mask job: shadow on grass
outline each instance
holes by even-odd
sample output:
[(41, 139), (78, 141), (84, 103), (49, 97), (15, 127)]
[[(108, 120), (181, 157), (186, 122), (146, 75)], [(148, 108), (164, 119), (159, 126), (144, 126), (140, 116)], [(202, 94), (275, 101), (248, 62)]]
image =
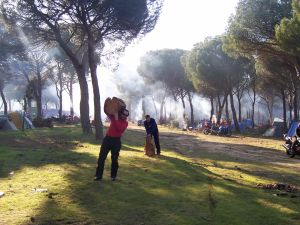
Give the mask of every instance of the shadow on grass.
[[(295, 200), (274, 198), (271, 194), (245, 185), (225, 180), (217, 174), (211, 172), (204, 167), (179, 158), (164, 155), (158, 158), (144, 158), (142, 150), (144, 133), (135, 131), (128, 131), (124, 138), (124, 151), (133, 153), (131, 157), (123, 157), (121, 152), (119, 178), (118, 182), (112, 182), (107, 179), (109, 172), (109, 159), (106, 166), (105, 175), (106, 179), (101, 182), (91, 181), (95, 171), (96, 157), (88, 152), (79, 152), (73, 151), (80, 145), (86, 143), (99, 144), (90, 138), (81, 136), (68, 130), (62, 130), (52, 135), (48, 132), (40, 132), (28, 137), (36, 142), (37, 148), (24, 150), (13, 146), (2, 152), (3, 146), (1, 146), (1, 159), (5, 158), (10, 164), (4, 162), (0, 172), (0, 177), (7, 177), (10, 170), (19, 170), (26, 166), (37, 168), (48, 164), (61, 165), (68, 164), (70, 168), (65, 178), (69, 184), (67, 188), (63, 193), (59, 193), (52, 198), (46, 198), (43, 204), (33, 216), (36, 224), (122, 224), (126, 225), (143, 224), (147, 225), (162, 224), (268, 224), (297, 224), (300, 218), (298, 205), (299, 201)], [(215, 160), (220, 160), (214, 153), (210, 154), (204, 153), (200, 154), (196, 149), (191, 148), (188, 154), (181, 149), (186, 157), (197, 158), (205, 157)], [(171, 141), (176, 146), (180, 146), (181, 139)], [(229, 155), (223, 161), (234, 161)], [(51, 141), (47, 144), (43, 137)], [(24, 141), (22, 136), (17, 138)], [(31, 221), (23, 224), (32, 224)], [(208, 142), (204, 144), (215, 145)], [(166, 140), (162, 144), (166, 146)]]
[[(291, 224), (282, 209), (288, 210), (291, 215), (298, 219), (299, 213), (287, 199), (281, 200), (279, 204), (272, 196), (264, 192), (247, 186), (224, 181), (217, 175), (199, 166), (192, 166), (188, 162), (173, 157), (163, 156), (155, 159), (139, 158), (139, 165), (132, 165), (132, 162), (121, 162), (120, 181), (112, 182), (106, 179), (102, 182), (93, 182), (87, 174), (91, 174), (95, 168), (79, 166), (66, 177), (72, 185), (67, 194), (68, 198), (72, 200), (68, 205), (61, 205), (58, 196), (46, 201), (35, 218), (43, 224), (121, 224), (125, 225), (142, 224), (242, 224), (269, 224)], [(140, 150), (134, 148), (135, 152)]]

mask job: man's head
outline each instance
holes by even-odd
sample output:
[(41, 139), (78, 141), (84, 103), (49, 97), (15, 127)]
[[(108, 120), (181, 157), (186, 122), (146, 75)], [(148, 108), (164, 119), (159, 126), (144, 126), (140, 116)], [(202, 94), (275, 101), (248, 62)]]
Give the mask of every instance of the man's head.
[(129, 111), (126, 109), (122, 109), (119, 114), (120, 119), (125, 120), (126, 120), (129, 115)]
[(150, 118), (151, 119), (150, 115), (146, 115), (145, 118), (147, 122), (150, 122)]

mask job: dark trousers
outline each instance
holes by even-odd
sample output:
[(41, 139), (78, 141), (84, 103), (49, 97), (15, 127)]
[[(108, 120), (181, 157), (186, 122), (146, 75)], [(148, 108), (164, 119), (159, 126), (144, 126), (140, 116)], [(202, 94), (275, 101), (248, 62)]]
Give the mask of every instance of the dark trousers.
[(152, 137), (153, 136), (156, 148), (157, 154), (160, 154), (161, 150), (160, 149), (159, 134), (159, 133), (160, 132), (156, 131), (152, 133)]
[(109, 152), (110, 150), (111, 152), (111, 176), (112, 178), (116, 178), (117, 177), (118, 165), (118, 160), (119, 154), (121, 147), (121, 142), (120, 138), (114, 138), (106, 136), (103, 140), (100, 151), (98, 159), (98, 165), (96, 171), (96, 177), (102, 178), (104, 169), (105, 161)]

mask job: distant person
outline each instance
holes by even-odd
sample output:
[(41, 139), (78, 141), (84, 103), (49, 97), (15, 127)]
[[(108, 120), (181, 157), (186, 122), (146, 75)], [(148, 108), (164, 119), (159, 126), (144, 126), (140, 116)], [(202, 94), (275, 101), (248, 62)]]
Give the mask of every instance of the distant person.
[(300, 136), (300, 123), (299, 123), (297, 128), (296, 129), (296, 134), (299, 138)]
[(156, 148), (156, 154), (159, 155), (160, 155), (161, 152), (159, 140), (159, 135), (158, 128), (156, 122), (153, 118), (150, 117), (150, 115), (146, 115), (145, 119), (147, 119), (144, 122), (144, 126), (146, 130), (147, 136), (153, 136)]
[(124, 132), (128, 126), (128, 123), (127, 118), (129, 114), (128, 110), (124, 109), (124, 110), (111, 116), (109, 116), (110, 120), (110, 125), (107, 132), (105, 137), (103, 140), (100, 151), (98, 159), (98, 165), (96, 170), (96, 174), (94, 180), (98, 181), (102, 180), (103, 172), (106, 158), (110, 150), (111, 152), (111, 180), (114, 181), (116, 180), (118, 169), (118, 160), (119, 154), (121, 147), (121, 137)]

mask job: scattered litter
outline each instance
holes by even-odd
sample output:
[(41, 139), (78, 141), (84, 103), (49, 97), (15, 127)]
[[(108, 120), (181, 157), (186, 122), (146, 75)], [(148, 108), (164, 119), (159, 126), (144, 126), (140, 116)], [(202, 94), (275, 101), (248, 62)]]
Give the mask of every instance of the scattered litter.
[(234, 168), (240, 171), (241, 171), (241, 168), (237, 167), (239, 166), (234, 166), (236, 167)]
[(33, 189), (32, 190), (32, 191), (37, 192), (48, 192), (48, 189), (42, 188), (35, 188)]
[(273, 184), (261, 184), (261, 183), (256, 186), (259, 188), (273, 190), (282, 190), (288, 192), (296, 192), (299, 190), (296, 187), (291, 185), (279, 183)]
[(4, 196), (6, 194), (4, 192), (0, 192), (0, 198)]
[(12, 171), (8, 174), (12, 176), (13, 174), (14, 176), (14, 171)]
[(54, 193), (50, 192), (47, 196), (48, 198), (53, 199), (53, 196), (57, 195), (59, 193)]
[(288, 196), (288, 194), (286, 193), (277, 193), (272, 195), (276, 196)]

